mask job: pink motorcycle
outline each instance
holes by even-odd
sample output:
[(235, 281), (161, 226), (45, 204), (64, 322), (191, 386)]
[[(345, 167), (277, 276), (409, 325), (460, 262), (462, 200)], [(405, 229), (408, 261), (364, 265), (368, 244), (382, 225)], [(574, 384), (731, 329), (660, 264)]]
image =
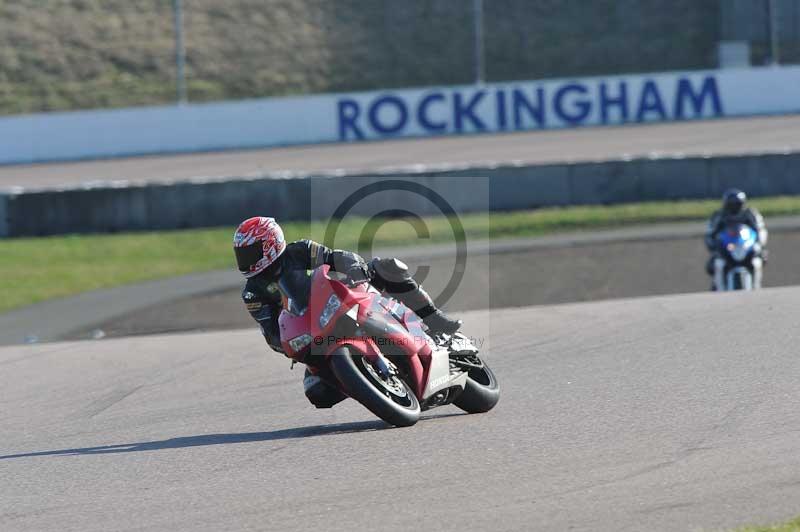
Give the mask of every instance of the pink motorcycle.
[(463, 334), (428, 336), (420, 319), (413, 311), (393, 299), (385, 297), (365, 280), (353, 281), (324, 265), (312, 271), (286, 272), (278, 284), (283, 297), (283, 310), (279, 318), (282, 344), (288, 356), (295, 361), (305, 363), (338, 385), (342, 392), (356, 400), (387, 423), (397, 426), (410, 426), (418, 421), (421, 411), (451, 403), (469, 413), (488, 412), (499, 401), (499, 385), (491, 369), (480, 359), (478, 348)]

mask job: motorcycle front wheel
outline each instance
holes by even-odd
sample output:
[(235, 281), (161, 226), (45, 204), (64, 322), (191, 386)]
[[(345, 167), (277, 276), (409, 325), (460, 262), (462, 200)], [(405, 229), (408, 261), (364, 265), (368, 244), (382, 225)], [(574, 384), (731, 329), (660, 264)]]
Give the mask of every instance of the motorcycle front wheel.
[(333, 353), (330, 358), (331, 369), (350, 397), (356, 400), (377, 416), (388, 423), (400, 427), (413, 425), (418, 421), (421, 409), (417, 398), (408, 385), (397, 375), (383, 376), (368, 359), (351, 348), (344, 346)]

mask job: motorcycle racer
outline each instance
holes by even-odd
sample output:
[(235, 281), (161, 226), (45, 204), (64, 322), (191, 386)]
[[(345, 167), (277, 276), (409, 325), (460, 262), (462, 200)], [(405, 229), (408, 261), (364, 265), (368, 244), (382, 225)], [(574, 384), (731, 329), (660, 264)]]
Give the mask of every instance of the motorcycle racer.
[[(241, 222), (234, 235), (234, 252), (239, 270), (247, 280), (242, 295), (247, 310), (259, 325), (268, 344), (273, 350), (283, 353), (278, 322), (281, 309), (281, 297), (277, 283), (283, 273), (293, 270), (310, 270), (326, 264), (333, 270), (345, 274), (350, 278), (367, 280), (376, 288), (386, 293), (414, 311), (427, 326), (431, 334), (443, 333), (452, 334), (460, 328), (462, 321), (452, 319), (436, 307), (432, 299), (412, 277), (406, 265), (397, 259), (374, 259), (368, 264), (361, 256), (349, 251), (332, 249), (310, 240), (302, 240), (286, 244), (281, 226), (271, 217), (253, 217)], [(304, 377), (305, 396), (318, 408), (328, 408), (346, 398), (336, 387), (325, 382), (325, 375), (319, 375), (315, 368), (307, 368)]]
[(754, 208), (746, 206), (747, 198), (746, 193), (738, 189), (733, 188), (725, 191), (722, 198), (722, 208), (714, 212), (709, 221), (705, 236), (705, 244), (711, 255), (706, 266), (706, 271), (712, 278), (712, 291), (718, 290), (722, 285), (722, 280), (726, 263), (718, 248), (717, 237), (729, 224), (744, 224), (752, 228), (758, 236), (758, 241), (762, 250), (760, 255), (754, 259), (757, 275), (760, 275), (761, 264), (766, 258), (767, 253), (765, 248), (768, 238), (768, 232), (762, 215)]

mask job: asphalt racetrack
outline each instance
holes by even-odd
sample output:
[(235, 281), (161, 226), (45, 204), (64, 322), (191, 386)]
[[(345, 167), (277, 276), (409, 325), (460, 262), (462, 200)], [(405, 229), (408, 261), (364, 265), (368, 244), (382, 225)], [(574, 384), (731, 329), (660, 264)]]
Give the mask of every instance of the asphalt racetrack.
[(11, 187), (46, 188), (69, 186), (95, 181), (128, 181), (141, 182), (188, 179), (202, 177), (255, 176), (273, 172), (313, 172), (339, 170), (358, 172), (368, 172), (413, 165), (480, 164), (515, 161), (532, 164), (618, 159), (627, 157), (713, 155), (736, 155), (746, 153), (799, 151), (800, 147), (800, 115), (744, 118), (632, 126), (554, 130), (506, 134), (496, 134), (339, 144), (178, 155), (140, 157), (83, 162), (30, 165), (0, 166), (0, 189)]
[(495, 410), (485, 415), (463, 415), (453, 406), (432, 410), (413, 428), (390, 429), (351, 399), (327, 412), (314, 410), (301, 395), (301, 370), (290, 371), (287, 359), (267, 355), (257, 331), (202, 333), (0, 348), (0, 531), (211, 530), (407, 530), (420, 527), (442, 530), (713, 530), (785, 519), (797, 513), (800, 496), (800, 402), (798, 342), (799, 288), (784, 288), (753, 293), (685, 295), (467, 313), (465, 330), (480, 341), (501, 383), (503, 396)]
[[(475, 257), (467, 266), (466, 287), (447, 305), (465, 319), (465, 332), (476, 338), (502, 386), (502, 400), (490, 414), (469, 416), (450, 406), (429, 411), (414, 428), (391, 429), (351, 399), (330, 410), (314, 410), (302, 396), (302, 367), (289, 371), (289, 360), (269, 352), (233, 289), (167, 303), (116, 320), (121, 334), (151, 332), (166, 324), (169, 329), (248, 326), (244, 329), (0, 347), (0, 531), (406, 530), (422, 527), (437, 530), (717, 530), (784, 520), (800, 513), (800, 359), (797, 355), (800, 288), (772, 288), (755, 293), (664, 295), (627, 300), (634, 295), (698, 291), (707, 288), (702, 242), (694, 236), (654, 241), (538, 249)], [(659, 154), (731, 153), (800, 149), (800, 116), (603, 129), (581, 130), (295, 148), (50, 165), (0, 167), (0, 186), (48, 187), (107, 179), (154, 180), (343, 168), (355, 170), (413, 163), (432, 164), (514, 159), (541, 162)], [(764, 273), (767, 285), (800, 283), (796, 266), (800, 233), (789, 231), (772, 235), (772, 262)], [(445, 259), (435, 259), (425, 284), (435, 293), (449, 272)], [(557, 302), (623, 298), (619, 299), (552, 305)]]

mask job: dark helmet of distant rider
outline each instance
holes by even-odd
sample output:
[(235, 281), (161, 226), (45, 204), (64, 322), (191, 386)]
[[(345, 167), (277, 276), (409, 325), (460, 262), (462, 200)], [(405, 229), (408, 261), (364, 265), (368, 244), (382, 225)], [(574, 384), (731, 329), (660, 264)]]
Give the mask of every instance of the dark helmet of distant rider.
[(725, 215), (737, 215), (743, 210), (746, 204), (747, 198), (746, 194), (741, 190), (734, 188), (724, 191), (722, 198), (722, 210)]

